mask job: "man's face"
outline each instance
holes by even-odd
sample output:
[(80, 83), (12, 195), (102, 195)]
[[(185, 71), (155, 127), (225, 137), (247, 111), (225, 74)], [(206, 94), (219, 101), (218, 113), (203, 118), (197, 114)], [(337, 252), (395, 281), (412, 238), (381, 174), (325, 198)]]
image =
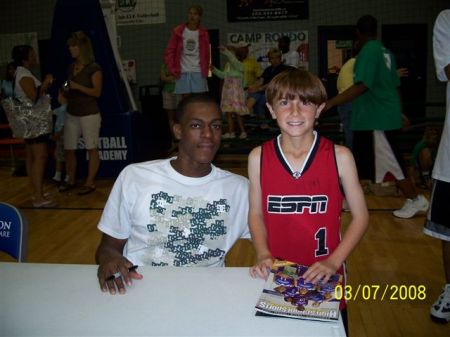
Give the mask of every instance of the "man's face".
[(190, 162), (194, 165), (205, 164), (209, 165), (212, 161), (220, 145), (222, 124), (221, 114), (216, 104), (207, 102), (194, 102), (186, 106), (184, 113), (181, 119), (180, 123), (174, 125), (174, 132), (176, 137), (180, 139), (178, 156)]

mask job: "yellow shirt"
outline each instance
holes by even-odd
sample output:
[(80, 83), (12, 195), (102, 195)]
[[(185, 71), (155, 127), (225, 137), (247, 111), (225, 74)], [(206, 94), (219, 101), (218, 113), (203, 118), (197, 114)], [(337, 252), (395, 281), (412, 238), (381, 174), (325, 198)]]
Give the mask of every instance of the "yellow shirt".
[(353, 71), (356, 58), (350, 58), (348, 61), (343, 64), (339, 73), (336, 84), (337, 86), (338, 93), (341, 93), (350, 87), (354, 84), (353, 77), (354, 73)]
[(261, 75), (262, 73), (262, 69), (258, 62), (253, 58), (249, 57), (247, 57), (247, 58), (242, 61), (241, 61), (244, 67), (244, 88), (246, 88), (254, 84)]

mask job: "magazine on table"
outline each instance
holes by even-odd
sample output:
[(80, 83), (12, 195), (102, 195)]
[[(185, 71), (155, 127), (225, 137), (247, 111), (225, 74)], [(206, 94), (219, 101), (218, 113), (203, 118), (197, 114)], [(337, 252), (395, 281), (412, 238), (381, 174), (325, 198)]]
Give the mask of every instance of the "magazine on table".
[(302, 276), (307, 271), (308, 267), (287, 261), (276, 260), (273, 265), (261, 295), (255, 307), (258, 315), (280, 316), (294, 318), (327, 321), (336, 321), (339, 317), (339, 306), (340, 302), (336, 297), (336, 293), (340, 296), (342, 277), (340, 274), (333, 274), (326, 283), (321, 283), (313, 284), (305, 281)]

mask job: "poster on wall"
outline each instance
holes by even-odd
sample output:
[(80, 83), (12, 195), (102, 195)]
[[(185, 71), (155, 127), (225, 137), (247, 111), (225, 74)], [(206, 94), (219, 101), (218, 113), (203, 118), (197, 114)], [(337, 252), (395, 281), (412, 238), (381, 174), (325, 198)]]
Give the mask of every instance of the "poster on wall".
[(300, 61), (299, 67), (306, 69), (309, 69), (309, 48), (308, 31), (301, 31), (275, 32), (262, 32), (240, 33), (229, 33), (227, 36), (227, 44), (237, 44), (241, 42), (249, 43), (249, 55), (257, 60), (263, 69), (270, 65), (268, 61), (267, 53), (271, 48), (278, 47), (277, 41), (281, 36), (286, 35), (290, 38), (290, 51), (294, 50), (298, 52)]
[(252, 21), (263, 21), (286, 20), (290, 20), (309, 19), (309, 0), (292, 0), (288, 1), (276, 0), (227, 0), (227, 16), (229, 22)]
[(117, 25), (129, 25), (152, 24), (166, 23), (165, 4), (165, 0), (116, 0), (116, 19)]

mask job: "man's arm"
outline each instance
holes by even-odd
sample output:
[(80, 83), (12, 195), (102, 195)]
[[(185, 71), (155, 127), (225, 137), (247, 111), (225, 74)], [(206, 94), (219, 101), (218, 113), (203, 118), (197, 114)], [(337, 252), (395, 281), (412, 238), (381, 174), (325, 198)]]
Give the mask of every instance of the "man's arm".
[(350, 150), (342, 146), (336, 145), (336, 157), (339, 174), (347, 202), (351, 211), (352, 219), (345, 232), (342, 240), (332, 254), (326, 259), (312, 265), (304, 275), (306, 280), (316, 283), (324, 277), (323, 282), (327, 282), (330, 276), (335, 273), (344, 262), (364, 235), (368, 225), (368, 212), (363, 192), (358, 177), (355, 163)]
[(365, 93), (368, 89), (364, 84), (363, 82), (359, 82), (359, 83), (354, 84), (346, 90), (343, 92), (339, 94), (328, 100), (322, 112), (322, 113), (330, 109), (335, 106), (344, 104), (352, 101), (361, 95)]
[(261, 201), (260, 170), (261, 147), (257, 147), (251, 151), (248, 161), (248, 173), (250, 182), (249, 193), (249, 214), (248, 219), (249, 227), (253, 243), (256, 253), (256, 265), (250, 268), (250, 274), (254, 277), (268, 278), (269, 270), (272, 264), (273, 259), (267, 245), (267, 235), (264, 223)]
[[(104, 233), (99, 246), (96, 252), (96, 261), (99, 265), (98, 272), (98, 277), (101, 289), (104, 292), (108, 291), (112, 294), (116, 294), (116, 286), (120, 294), (125, 294), (125, 288), (124, 281), (127, 286), (131, 286), (132, 282), (132, 279), (142, 279), (143, 276), (134, 270), (130, 272), (129, 269), (134, 265), (123, 256), (123, 250), (127, 240), (125, 239), (116, 239)], [(110, 277), (118, 274), (119, 272), (120, 276), (113, 278)]]

